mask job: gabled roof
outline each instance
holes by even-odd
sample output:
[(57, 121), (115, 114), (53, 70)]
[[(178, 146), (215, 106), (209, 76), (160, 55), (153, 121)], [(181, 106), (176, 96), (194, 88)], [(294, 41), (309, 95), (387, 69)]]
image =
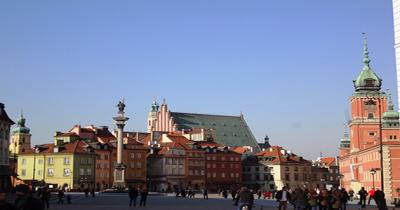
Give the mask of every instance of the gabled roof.
[(323, 158), (320, 158), (320, 162), (328, 166), (334, 165), (336, 162), (336, 158), (334, 157), (327, 157)]
[(216, 137), (215, 141), (220, 144), (228, 146), (253, 146), (258, 152), (259, 148), (256, 140), (247, 124), (242, 116), (229, 116), (219, 115), (199, 114), (189, 113), (171, 112), (171, 116), (174, 117), (174, 120), (179, 130), (185, 129), (195, 129), (197, 128), (212, 129), (216, 131)]
[(271, 147), (255, 154), (256, 156), (261, 157), (266, 157), (269, 162), (277, 164), (290, 163), (311, 163), (311, 162), (302, 158), (302, 157), (292, 153), (279, 146), (271, 146)]
[[(39, 151), (36, 153), (39, 154), (55, 154), (64, 153), (62, 154), (69, 153), (90, 153), (85, 149), (88, 147), (90, 147), (91, 146), (82, 140), (77, 140), (70, 143), (62, 145), (59, 146), (59, 150), (58, 152), (54, 152), (54, 148), (56, 147), (58, 147), (53, 144), (47, 144), (39, 145)], [(33, 154), (35, 150), (31, 148), (31, 149), (25, 151), (20, 154)]]

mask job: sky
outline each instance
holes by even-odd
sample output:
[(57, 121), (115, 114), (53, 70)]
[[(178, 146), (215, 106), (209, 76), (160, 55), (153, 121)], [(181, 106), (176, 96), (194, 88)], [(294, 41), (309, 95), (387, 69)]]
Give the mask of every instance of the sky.
[(395, 87), (396, 81), (392, 11), (391, 0), (254, 0), (250, 1), (236, 0), (129, 0), (123, 1), (83, 0), (35, 1), (0, 1), (0, 102), (5, 103), (8, 114), (16, 121), (22, 110), (31, 131), (33, 145), (51, 142), (55, 131), (67, 131), (76, 124), (87, 125), (104, 125), (114, 128), (112, 118), (117, 113), (117, 101), (124, 98), (126, 103), (126, 115), (130, 118), (125, 129), (132, 131), (146, 131), (147, 114), (154, 97), (160, 102), (164, 97), (171, 111), (231, 115), (238, 115), (242, 113), (258, 141), (262, 141), (267, 133), (272, 145), (280, 145), (295, 153), (310, 158), (316, 158), (322, 152), (323, 156), (338, 155), (339, 143), (349, 111), (349, 98), (354, 91), (352, 82), (362, 69), (363, 47), (363, 32), (367, 33), (372, 67), (383, 80), (384, 89), (391, 89), (396, 102), (397, 94)]

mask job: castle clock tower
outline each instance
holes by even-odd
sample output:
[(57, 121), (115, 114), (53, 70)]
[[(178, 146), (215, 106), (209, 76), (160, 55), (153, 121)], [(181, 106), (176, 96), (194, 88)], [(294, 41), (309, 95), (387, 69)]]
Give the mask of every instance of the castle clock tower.
[(18, 118), (17, 123), (17, 127), (12, 130), (12, 134), (11, 141), (9, 147), (9, 151), (13, 154), (18, 154), (26, 150), (31, 148), (31, 138), (30, 129), (25, 126), (26, 119), (23, 116), (21, 112), (21, 116)]

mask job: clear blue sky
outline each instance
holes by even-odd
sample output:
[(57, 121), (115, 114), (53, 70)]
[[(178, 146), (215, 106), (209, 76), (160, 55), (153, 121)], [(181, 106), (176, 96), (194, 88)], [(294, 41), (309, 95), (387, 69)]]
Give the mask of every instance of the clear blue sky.
[(337, 155), (349, 98), (353, 90), (352, 81), (362, 69), (363, 31), (368, 34), (373, 69), (383, 78), (385, 88), (395, 89), (395, 71), (393, 27), (391, 0), (255, 0), (251, 1), (225, 0), (167, 0), (154, 1), (150, 0), (132, 1), (70, 0), (50, 1), (1, 1), (0, 9), (0, 101), (4, 103), (10, 116), (16, 120), (22, 108), (30, 128), (34, 144), (50, 142), (55, 131), (66, 131), (76, 123), (112, 126), (118, 100), (125, 96), (127, 115), (132, 118), (128, 121), (127, 129), (145, 131), (146, 119), (153, 98), (166, 99), (171, 111), (236, 115), (242, 111), (257, 139), (261, 141), (266, 133), (270, 136), (272, 145), (281, 145), (305, 157), (314, 158), (321, 152), (325, 155)]

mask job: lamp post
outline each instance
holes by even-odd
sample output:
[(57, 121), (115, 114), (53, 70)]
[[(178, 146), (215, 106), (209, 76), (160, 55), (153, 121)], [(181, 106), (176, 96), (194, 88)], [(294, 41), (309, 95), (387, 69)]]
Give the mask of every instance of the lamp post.
[(375, 181), (374, 177), (377, 171), (381, 169), (378, 168), (373, 168), (369, 170), (371, 171), (370, 172), (372, 176), (372, 179), (373, 189), (375, 189)]
[(380, 160), (380, 164), (381, 182), (381, 189), (384, 193), (384, 181), (383, 162), (383, 152), (382, 133), (382, 122), (381, 103), (381, 98), (380, 91), (371, 90), (366, 93), (366, 96), (369, 100), (365, 102), (365, 105), (375, 106), (376, 104), (375, 99), (376, 101), (376, 97), (372, 96), (373, 97), (369, 96), (369, 93), (374, 92), (372, 93), (376, 93), (377, 96), (378, 94), (377, 102), (378, 100), (378, 105), (379, 123), (379, 146)]
[(36, 155), (38, 148), (38, 147), (36, 144), (34, 147), (34, 157), (33, 170), (32, 185), (32, 192), (35, 192), (35, 185), (36, 179), (35, 181), (36, 167)]

